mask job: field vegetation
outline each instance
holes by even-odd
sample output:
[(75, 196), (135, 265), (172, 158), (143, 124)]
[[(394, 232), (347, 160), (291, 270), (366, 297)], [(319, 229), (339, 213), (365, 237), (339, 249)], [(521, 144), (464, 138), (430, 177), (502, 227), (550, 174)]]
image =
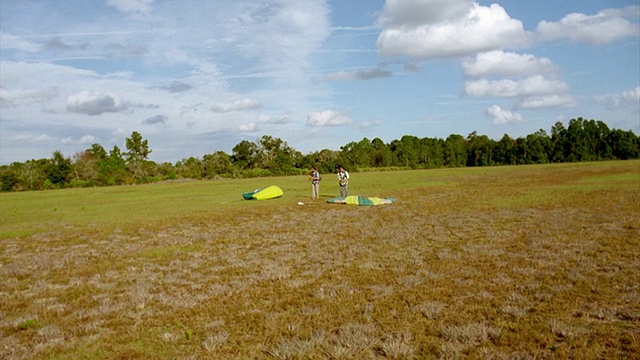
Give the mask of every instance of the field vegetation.
[(243, 140), (232, 148), (232, 154), (219, 151), (199, 157), (192, 156), (173, 163), (157, 163), (147, 158), (153, 151), (148, 141), (136, 130), (125, 141), (127, 151), (122, 151), (116, 144), (109, 152), (100, 144), (92, 144), (90, 148), (66, 158), (59, 150), (54, 151), (52, 158), (34, 159), (0, 166), (0, 192), (139, 184), (181, 179), (224, 179), (301, 175), (308, 174), (311, 166), (316, 166), (320, 173), (334, 172), (341, 164), (349, 171), (403, 169), (423, 169), (559, 163), (572, 162), (640, 159), (640, 138), (630, 130), (610, 129), (605, 122), (580, 118), (570, 120), (567, 128), (559, 121), (552, 127), (550, 136), (542, 129), (533, 134), (513, 139), (506, 134), (497, 142), (474, 131), (465, 138), (458, 134), (451, 134), (445, 139), (405, 135), (400, 139), (386, 143), (379, 138), (351, 142), (340, 147), (339, 151), (325, 149), (304, 155), (293, 148), (284, 140), (266, 134), (254, 142)]
[[(370, 207), (327, 204), (326, 200), (338, 194), (338, 184), (329, 173), (323, 175), (320, 200), (311, 200), (307, 176), (198, 181), (172, 181), (142, 185), (0, 193), (0, 359), (278, 359), (474, 359), (639, 358), (640, 352), (640, 160), (621, 161), (351, 173), (351, 194), (397, 198), (397, 203)], [(272, 184), (279, 185), (286, 194), (278, 200), (243, 201), (241, 193)]]

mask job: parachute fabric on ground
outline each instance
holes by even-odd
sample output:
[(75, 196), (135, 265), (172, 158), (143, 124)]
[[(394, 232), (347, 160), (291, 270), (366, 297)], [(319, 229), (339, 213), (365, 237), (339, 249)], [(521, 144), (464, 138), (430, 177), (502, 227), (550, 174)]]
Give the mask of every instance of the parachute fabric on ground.
[(327, 200), (328, 203), (337, 204), (343, 204), (365, 206), (369, 206), (394, 203), (396, 200), (392, 198), (386, 197), (387, 198), (371, 197), (358, 196), (352, 195), (354, 196), (340, 197), (335, 197)]
[(283, 196), (283, 190), (277, 186), (273, 185), (262, 189), (257, 189), (251, 192), (246, 192), (242, 195), (245, 200), (265, 200), (278, 198)]

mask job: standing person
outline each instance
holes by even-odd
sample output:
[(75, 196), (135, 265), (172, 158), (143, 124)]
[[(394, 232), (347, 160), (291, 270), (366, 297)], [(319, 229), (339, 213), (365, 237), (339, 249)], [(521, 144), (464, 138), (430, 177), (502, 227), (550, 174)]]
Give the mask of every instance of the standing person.
[(312, 199), (316, 199), (319, 198), (319, 183), (321, 179), (321, 177), (315, 166), (312, 166), (311, 169), (312, 170), (310, 174), (311, 178), (312, 186)]
[(349, 196), (348, 193), (348, 188), (349, 174), (341, 165), (339, 168), (338, 175), (337, 175), (339, 183), (340, 189), (340, 195), (341, 197), (345, 197)]

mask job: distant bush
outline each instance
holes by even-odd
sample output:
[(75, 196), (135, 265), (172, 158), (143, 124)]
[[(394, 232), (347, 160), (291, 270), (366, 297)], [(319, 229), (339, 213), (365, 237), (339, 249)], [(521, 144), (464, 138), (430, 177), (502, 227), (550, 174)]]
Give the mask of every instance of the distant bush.
[(76, 188), (91, 187), (95, 186), (95, 183), (91, 181), (75, 179), (70, 182), (70, 187)]

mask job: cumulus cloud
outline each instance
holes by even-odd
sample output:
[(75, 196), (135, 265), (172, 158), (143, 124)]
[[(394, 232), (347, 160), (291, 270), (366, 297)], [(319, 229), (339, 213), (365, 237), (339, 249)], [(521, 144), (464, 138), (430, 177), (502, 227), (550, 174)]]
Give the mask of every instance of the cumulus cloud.
[(347, 125), (354, 123), (349, 115), (345, 113), (332, 111), (333, 110), (327, 110), (320, 112), (314, 112), (310, 113), (307, 117), (307, 125), (315, 127), (340, 126)]
[(452, 0), (448, 1), (428, 0), (387, 0), (379, 20), (383, 28), (377, 40), (377, 46), (381, 54), (388, 56), (408, 56), (419, 59), (458, 57), (480, 52), (504, 48), (519, 48), (528, 44), (531, 36), (524, 29), (521, 21), (511, 18), (500, 5), (481, 6), (472, 0)]
[(497, 105), (494, 105), (487, 109), (487, 113), (492, 120), (495, 125), (499, 125), (524, 122), (524, 119), (521, 114), (504, 109)]
[(150, 117), (142, 121), (143, 124), (147, 124), (151, 125), (158, 124), (163, 124), (168, 122), (168, 116), (164, 115), (156, 115), (152, 117)]
[(249, 123), (241, 125), (238, 127), (238, 131), (242, 133), (253, 132), (258, 131), (259, 129), (256, 123), (252, 122)]
[(594, 98), (598, 103), (602, 104), (609, 109), (614, 110), (621, 108), (630, 108), (640, 110), (640, 86), (630, 90), (626, 90), (619, 94), (598, 96)]
[(640, 105), (640, 86), (639, 86), (635, 88), (635, 89), (623, 92), (621, 97), (622, 101), (636, 106)]
[[(560, 71), (558, 67), (549, 59), (528, 54), (519, 54), (497, 50), (478, 54), (472, 59), (468, 59), (462, 64), (465, 75), (469, 77), (483, 77), (481, 78), (465, 82), (465, 91), (469, 96), (482, 97), (519, 98), (518, 109), (534, 109), (554, 107), (572, 107), (578, 105), (577, 101), (572, 97), (563, 93), (570, 88), (565, 82), (555, 79)], [(499, 119), (508, 118), (508, 114), (501, 117), (493, 117)], [(495, 108), (493, 114), (499, 113)], [(489, 80), (496, 77), (500, 79)]]
[(92, 135), (85, 135), (79, 140), (80, 144), (89, 144), (98, 143), (101, 141), (100, 138), (96, 137)]
[(64, 138), (60, 140), (60, 143), (65, 145), (76, 144), (84, 145), (85, 144), (92, 144), (101, 142), (100, 138), (96, 137), (92, 135), (85, 135), (80, 138), (80, 139), (76, 140), (71, 137)]
[(77, 94), (67, 97), (67, 111), (94, 116), (95, 115), (100, 115), (107, 112), (123, 112), (129, 109), (130, 103), (113, 94), (101, 94), (91, 93), (87, 91), (83, 91)]
[(474, 77), (491, 76), (517, 77), (538, 74), (552, 74), (559, 71), (558, 67), (549, 59), (545, 57), (539, 58), (530, 54), (519, 54), (511, 52), (505, 52), (500, 50), (477, 54), (474, 60), (465, 60), (462, 65), (466, 75)]
[(242, 99), (230, 102), (224, 103), (220, 103), (213, 105), (211, 110), (217, 113), (224, 113), (238, 111), (244, 111), (257, 109), (263, 106), (259, 101), (254, 100), (245, 98), (246, 99)]
[(134, 14), (136, 13), (145, 14), (149, 14), (152, 10), (152, 6), (155, 0), (107, 0), (107, 4), (114, 7), (120, 11), (126, 13)]
[(32, 90), (9, 90), (4, 88), (0, 88), (0, 107), (9, 107), (7, 108), (25, 106), (47, 101), (57, 96), (59, 90), (55, 87), (51, 87), (46, 89)]
[(566, 16), (557, 22), (551, 22), (543, 21), (538, 24), (536, 31), (541, 40), (548, 41), (560, 39), (568, 39), (573, 42), (582, 42), (599, 45), (613, 42), (626, 37), (638, 37), (640, 30), (640, 26), (626, 19), (628, 17), (637, 17), (640, 10), (640, 6), (630, 6), (623, 9), (608, 9), (601, 11), (594, 15), (587, 15), (580, 13), (572, 13)]
[(384, 70), (377, 68), (373, 69), (362, 70), (352, 71), (340, 71), (329, 74), (325, 76), (320, 79), (322, 81), (332, 81), (355, 80), (371, 80), (369, 79), (388, 77), (392, 76), (392, 71)]
[(540, 75), (534, 75), (521, 80), (504, 79), (500, 80), (489, 80), (483, 79), (465, 82), (465, 91), (468, 95), (478, 97), (498, 97), (505, 98), (551, 94), (561, 92), (568, 90), (568, 86), (565, 82), (557, 80), (550, 80)]
[(555, 107), (573, 107), (578, 105), (578, 103), (572, 96), (564, 94), (552, 94), (550, 95), (540, 96), (525, 98), (518, 104), (518, 108), (525, 109), (533, 109)]

